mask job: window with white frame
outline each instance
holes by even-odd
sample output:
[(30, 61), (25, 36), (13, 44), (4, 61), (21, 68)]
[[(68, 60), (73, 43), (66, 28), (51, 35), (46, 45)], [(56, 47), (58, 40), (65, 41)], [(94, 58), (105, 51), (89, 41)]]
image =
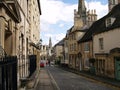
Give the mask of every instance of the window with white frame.
[(99, 49), (102, 50), (104, 49), (104, 45), (103, 38), (99, 38)]
[(112, 25), (114, 23), (115, 19), (116, 18), (110, 17), (109, 16), (106, 20), (106, 27), (108, 27)]
[(109, 27), (111, 24), (111, 20), (112, 19), (108, 18), (106, 20), (106, 27)]

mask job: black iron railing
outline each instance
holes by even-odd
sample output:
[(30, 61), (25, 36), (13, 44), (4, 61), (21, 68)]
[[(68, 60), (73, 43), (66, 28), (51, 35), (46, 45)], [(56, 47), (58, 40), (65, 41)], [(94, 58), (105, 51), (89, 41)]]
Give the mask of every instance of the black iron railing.
[(8, 56), (0, 58), (0, 90), (17, 90), (17, 57), (15, 56)]

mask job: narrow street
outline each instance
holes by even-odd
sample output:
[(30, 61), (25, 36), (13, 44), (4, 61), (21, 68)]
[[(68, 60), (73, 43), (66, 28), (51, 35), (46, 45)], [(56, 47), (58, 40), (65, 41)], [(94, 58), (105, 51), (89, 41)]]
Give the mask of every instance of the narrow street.
[[(47, 82), (49, 81), (46, 82), (48, 83), (44, 82), (44, 87), (42, 84), (42, 87), (40, 83), (44, 78), (42, 77), (36, 90), (48, 90), (48, 89), (44, 89), (48, 87), (50, 88), (51, 83), (52, 83), (52, 87), (53, 85), (57, 88), (55, 89), (56, 88), (51, 87), (51, 89), (50, 90), (58, 90), (56, 89), (60, 90), (118, 90), (109, 86), (104, 85), (106, 84), (98, 83), (98, 82), (84, 77), (70, 72), (62, 70), (62, 69), (52, 66), (44, 68), (43, 67), (42, 72), (43, 70), (45, 71), (41, 73), (45, 73), (44, 72), (48, 73), (47, 77), (45, 75), (43, 76), (47, 78), (48, 78), (48, 74), (50, 78), (51, 76), (51, 81)], [(46, 80), (47, 79), (43, 80), (46, 81)], [(54, 82), (53, 84), (52, 81)]]

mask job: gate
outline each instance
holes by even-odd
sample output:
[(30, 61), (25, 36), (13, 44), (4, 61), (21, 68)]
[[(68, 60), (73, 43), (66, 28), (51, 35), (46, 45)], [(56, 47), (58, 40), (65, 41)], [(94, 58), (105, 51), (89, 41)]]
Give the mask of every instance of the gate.
[(117, 80), (120, 80), (120, 57), (115, 57), (115, 76)]
[(3, 50), (0, 46), (0, 90), (17, 90), (17, 57), (15, 56), (6, 56), (4, 49)]
[(30, 55), (29, 58), (30, 61), (29, 66), (30, 64), (29, 69), (30, 73), (29, 76), (31, 76), (35, 71), (37, 66), (36, 63), (37, 63), (36, 60), (37, 62), (36, 58), (37, 60), (36, 55)]
[(17, 90), (17, 57), (13, 56), (9, 56), (11, 57), (6, 57), (2, 58), (2, 62), (0, 58), (0, 90)]

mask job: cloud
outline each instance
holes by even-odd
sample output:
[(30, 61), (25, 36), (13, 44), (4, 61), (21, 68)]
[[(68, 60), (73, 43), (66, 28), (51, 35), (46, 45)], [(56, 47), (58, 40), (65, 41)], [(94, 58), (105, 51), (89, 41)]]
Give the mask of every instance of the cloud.
[(77, 4), (72, 4), (74, 5), (70, 4), (68, 4), (61, 2), (63, 1), (51, 0), (41, 0), (41, 8), (42, 10), (41, 21), (44, 22), (51, 24), (55, 24), (60, 21), (71, 22), (73, 21), (73, 13), (75, 12), (73, 12), (76, 7), (77, 9)]
[[(42, 8), (41, 22), (51, 24), (55, 24), (60, 21), (69, 22), (73, 22), (74, 10), (75, 9), (78, 7), (78, 4), (68, 4), (58, 0), (41, 0), (41, 10)], [(100, 18), (105, 15), (108, 11), (108, 4), (104, 5), (99, 1), (93, 1), (89, 2), (89, 3), (85, 1), (87, 9), (96, 9), (98, 16), (98, 18)]]
[[(63, 32), (60, 32), (60, 30), (62, 31), (62, 29), (66, 30), (66, 31), (68, 30), (64, 29), (64, 26), (68, 26), (68, 24), (71, 25), (73, 25), (69, 23), (73, 23), (74, 17), (74, 9), (77, 9), (78, 5), (79, 4), (68, 4), (63, 2), (59, 0), (41, 0), (41, 6), (42, 14), (40, 18), (41, 18), (41, 31), (43, 35), (41, 35), (43, 39), (44, 43), (48, 43), (49, 39), (50, 36), (52, 39), (53, 44), (54, 44), (59, 41), (63, 38), (64, 38), (65, 34)], [(96, 9), (96, 14), (97, 12), (98, 18), (99, 18), (103, 17), (106, 13), (107, 15), (108, 9), (108, 4), (104, 5), (99, 1), (92, 2), (94, 1), (89, 2), (89, 3), (85, 1), (85, 3), (88, 11), (88, 9), (92, 10), (90, 9)], [(64, 22), (63, 24), (60, 22)], [(55, 25), (55, 27), (52, 26)], [(59, 34), (58, 33), (59, 30)], [(59, 28), (56, 28), (57, 27)]]

